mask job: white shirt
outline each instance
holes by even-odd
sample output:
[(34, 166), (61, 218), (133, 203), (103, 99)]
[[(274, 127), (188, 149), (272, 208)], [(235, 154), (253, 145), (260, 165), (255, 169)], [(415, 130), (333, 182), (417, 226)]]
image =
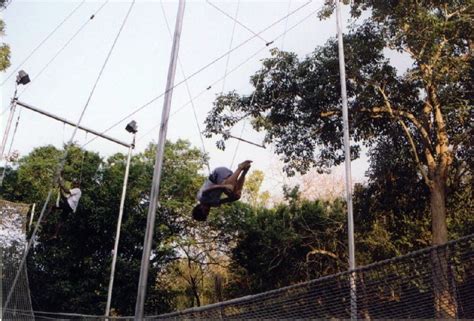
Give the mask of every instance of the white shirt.
[(219, 167), (214, 169), (199, 191), (197, 195), (198, 200), (202, 203), (211, 204), (216, 204), (214, 205), (220, 204), (220, 201), (223, 190), (219, 189), (214, 190), (204, 194), (202, 193), (211, 187), (220, 184), (222, 184), (224, 180), (231, 176), (233, 173), (231, 170), (225, 167)]
[(67, 199), (69, 205), (75, 214), (75, 212), (76, 211), (79, 201), (79, 200), (81, 197), (81, 190), (78, 188), (72, 188), (74, 189), (70, 189), (70, 194)]

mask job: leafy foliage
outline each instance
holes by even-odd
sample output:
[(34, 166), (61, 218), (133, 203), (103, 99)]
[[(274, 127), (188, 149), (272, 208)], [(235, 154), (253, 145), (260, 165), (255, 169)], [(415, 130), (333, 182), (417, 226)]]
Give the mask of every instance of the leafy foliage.
[[(351, 145), (351, 159), (357, 157), (362, 145), (376, 150), (390, 136), (390, 141), (403, 144), (405, 155), (409, 155), (429, 192), (433, 245), (447, 242), (446, 190), (452, 164), (463, 162), (470, 164), (473, 151), (472, 137), (472, 40), (473, 28), (469, 14), (473, 4), (468, 2), (410, 1), (375, 2), (359, 0), (352, 4), (352, 14), (358, 17), (363, 10), (370, 10), (371, 17), (355, 27), (344, 39), (347, 71), (347, 91), (349, 103)], [(285, 164), (284, 169), (289, 175), (306, 172), (313, 166), (321, 170), (340, 164), (343, 160), (340, 85), (336, 41), (332, 38), (323, 46), (317, 47), (311, 55), (301, 59), (294, 54), (273, 49), (271, 58), (263, 60), (262, 68), (250, 78), (255, 91), (247, 96), (231, 92), (218, 97), (206, 120), (206, 136), (217, 135), (221, 137), (218, 146), (225, 146), (224, 142), (229, 136), (230, 129), (243, 118), (251, 118), (254, 129), (266, 131), (265, 141), (274, 145)], [(413, 66), (400, 76), (383, 53), (388, 49), (400, 51), (413, 58)], [(332, 11), (331, 3), (327, 2), (327, 10)]]
[[(44, 311), (57, 311), (102, 314), (105, 308), (112, 250), (114, 241), (125, 167), (126, 155), (116, 153), (104, 161), (98, 154), (81, 150), (76, 146), (70, 146), (63, 176), (67, 180), (81, 178), (82, 195), (77, 212), (61, 219), (59, 212), (48, 212), (30, 257), (29, 268), (34, 308)], [(178, 255), (173, 240), (184, 231), (190, 220), (188, 214), (194, 200), (194, 194), (203, 180), (197, 171), (203, 166), (204, 158), (198, 149), (191, 148), (188, 142), (179, 140), (175, 143), (167, 142), (161, 193), (162, 205), (157, 214), (153, 247), (153, 256), (150, 266), (150, 275), (154, 276)], [(150, 186), (154, 161), (154, 145), (150, 145), (147, 150), (133, 157), (131, 164), (117, 264), (112, 307), (116, 307), (113, 313), (133, 315), (140, 265)], [(4, 183), (3, 198), (31, 203), (43, 201), (52, 181), (52, 176), (62, 152), (49, 145), (35, 149), (19, 161), (18, 168), (9, 171)], [(172, 299), (169, 289), (155, 287), (154, 283), (150, 281), (146, 305), (148, 313), (158, 313), (172, 309)], [(59, 220), (63, 221), (58, 238), (53, 238)]]
[[(10, 65), (10, 48), (7, 44), (3, 43), (0, 43), (0, 71), (3, 71), (7, 69)], [(5, 32), (5, 25), (4, 21), (0, 18), (0, 36), (3, 36)], [(0, 8), (6, 6), (7, 2), (7, 0), (1, 0), (0, 3)]]

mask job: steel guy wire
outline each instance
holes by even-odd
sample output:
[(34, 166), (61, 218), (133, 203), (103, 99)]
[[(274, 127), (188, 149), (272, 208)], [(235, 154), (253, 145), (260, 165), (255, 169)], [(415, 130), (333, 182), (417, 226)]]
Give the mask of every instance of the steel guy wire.
[[(203, 137), (202, 136), (201, 130), (198, 119), (195, 106), (193, 100), (189, 86), (188, 81), (186, 80), (185, 85), (188, 95), (191, 100), (191, 104), (194, 116), (198, 131), (202, 146), (202, 150), (204, 154), (207, 154)], [(171, 40), (173, 37), (166, 14), (163, 4), (163, 1), (160, 1), (161, 8), (170, 38)], [(182, 64), (178, 53), (178, 61), (179, 65), (183, 78), (187, 80), (183, 65)], [(206, 160), (206, 165), (208, 169), (209, 175), (211, 171), (210, 167), (209, 162), (210, 161)]]
[[(87, 21), (80, 26), (80, 27), (72, 36), (56, 53), (43, 67), (32, 79), (31, 81), (33, 84), (35, 79), (36, 81), (41, 75), (50, 65), (59, 55), (78, 35), (87, 25), (90, 21), (92, 21), (95, 17), (103, 8), (110, 0), (106, 0), (87, 20)], [(17, 96), (19, 97), (23, 94), (24, 94), (26, 90), (31, 87), (31, 83), (30, 86), (24, 88), (20, 94)]]
[[(255, 85), (255, 91), (253, 92), (251, 100), (249, 104), (251, 106), (253, 103), (255, 99), (257, 88), (262, 80), (264, 73), (262, 72), (260, 76)], [(233, 165), (239, 148), (241, 140), (238, 140), (236, 147), (234, 151), (233, 157), (231, 163), (230, 167), (231, 169)], [(242, 127), (241, 132), (239, 137), (242, 138), (246, 123), (245, 118)]]
[(33, 55), (50, 37), (72, 16), (85, 2), (85, 0), (83, 0), (58, 24), (44, 39), (40, 42), (24, 60), (6, 77), (0, 85), (1, 86), (3, 86), (7, 80), (11, 78), (12, 75), (25, 64), (25, 62), (29, 60)]
[(4, 164), (0, 178), (0, 188), (3, 184), (3, 181), (5, 176), (6, 170), (6, 168), (9, 162), (9, 158), (11, 158), (11, 153), (17, 131), (19, 124), (20, 119), (23, 108), (20, 105), (20, 107), (15, 125), (10, 144), (8, 151), (6, 155)]
[[(227, 17), (234, 21), (234, 27), (236, 23), (237, 24), (238, 24), (251, 33), (266, 43), (268, 42), (262, 37), (244, 24), (240, 22), (237, 18), (238, 6), (237, 9), (236, 16), (235, 18), (231, 16), (216, 5), (211, 2), (208, 0), (207, 1), (207, 3), (223, 14)], [(286, 20), (288, 18), (287, 16)]]
[[(237, 3), (236, 7), (235, 16), (233, 27), (228, 50), (229, 50), (232, 48), (234, 36), (235, 34), (235, 28), (237, 23), (238, 11), (239, 13), (240, 0)], [(230, 53), (227, 57), (225, 66), (223, 83), (222, 84), (222, 88), (221, 93), (224, 91), (229, 62), (230, 60), (230, 55), (231, 57)], [(216, 8), (218, 8), (217, 7), (213, 5), (210, 1), (207, 1), (209, 4)]]
[[(311, 12), (306, 16), (298, 22), (292, 26), (285, 32), (279, 35), (273, 39), (274, 42), (304, 22), (319, 11), (321, 8), (320, 6), (319, 8)], [(228, 72), (227, 76), (228, 75), (234, 72), (247, 63), (256, 56), (266, 49), (267, 49), (267, 46), (264, 46), (243, 61)], [(225, 77), (221, 77), (212, 83), (207, 88), (203, 89), (200, 93), (193, 97), (193, 101), (198, 98), (208, 91), (215, 85), (222, 81)], [(171, 114), (170, 118), (172, 117), (189, 105), (191, 104), (192, 100), (190, 100), (184, 104)], [(156, 129), (160, 124), (156, 125), (144, 134), (140, 136), (137, 141), (143, 140), (142, 139)], [(162, 97), (160, 96), (155, 98), (155, 100)], [(93, 139), (89, 141), (88, 140), (87, 144), (91, 142)], [(147, 104), (150, 104), (154, 101), (151, 101)], [(143, 108), (147, 106), (144, 105)]]
[[(52, 183), (53, 187), (50, 188), (37, 222), (33, 232), (25, 248), (24, 254), (20, 262), (19, 268), (16, 274), (15, 278), (11, 287), (4, 305), (7, 308), (19, 277), (21, 271), (25, 262), (32, 244), (36, 238), (37, 233), (41, 224), (41, 221), (45, 213), (51, 198), (52, 193), (56, 185), (65, 164), (69, 149), (66, 146), (55, 174)], [(121, 33), (127, 21), (131, 11), (135, 3), (135, 0), (133, 0), (123, 20), (120, 28), (110, 49), (89, 96), (69, 141), (68, 146), (72, 143), (92, 96), (105, 68)]]
[[(288, 15), (292, 15), (306, 6), (313, 1), (310, 0), (305, 3), (288, 14), (274, 22), (262, 30), (257, 34), (240, 43), (240, 44), (216, 58), (196, 71), (186, 78), (172, 86), (170, 90), (175, 88), (183, 84), (187, 80), (191, 79), (217, 62), (225, 57), (232, 52), (240, 48), (252, 40), (259, 35), (270, 29), (277, 24), (284, 20)], [(166, 92), (164, 92), (159, 95), (153, 98), (149, 101), (143, 105), (135, 109), (130, 113), (113, 124), (102, 132), (100, 134), (104, 134), (121, 123), (137, 113), (149, 105), (165, 95)], [(87, 142), (84, 146), (88, 144), (97, 138), (97, 136)]]
[[(289, 17), (287, 17), (285, 24), (285, 31), (287, 30)], [(285, 37), (282, 38), (281, 47), (283, 51), (284, 45)], [(291, 7), (291, 2), (293, 1), (289, 0), (288, 5), (288, 10), (287, 8), (288, 13)]]

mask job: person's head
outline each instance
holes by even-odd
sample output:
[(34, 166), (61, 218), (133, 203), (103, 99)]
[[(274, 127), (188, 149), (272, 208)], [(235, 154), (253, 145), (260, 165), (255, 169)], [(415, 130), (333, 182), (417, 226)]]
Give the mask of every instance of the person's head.
[(74, 188), (78, 188), (80, 187), (80, 183), (78, 179), (73, 179), (71, 183), (72, 187)]
[(207, 204), (204, 204), (200, 203), (202, 204), (197, 204), (193, 209), (192, 214), (193, 218), (198, 221), (206, 221), (207, 218), (209, 214), (210, 208), (211, 207)]

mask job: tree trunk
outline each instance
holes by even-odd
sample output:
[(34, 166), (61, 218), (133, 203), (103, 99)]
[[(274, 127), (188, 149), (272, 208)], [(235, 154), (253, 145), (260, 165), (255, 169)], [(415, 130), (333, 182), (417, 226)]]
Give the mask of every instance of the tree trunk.
[[(455, 298), (454, 294), (450, 290), (450, 278), (452, 277), (449, 271), (449, 252), (447, 248), (442, 247), (432, 251), (432, 257), (434, 302), (435, 316), (438, 319), (446, 319), (455, 318), (457, 313)], [(430, 203), (432, 219), (432, 245), (444, 245), (447, 241), (446, 204), (445, 192), (446, 190), (446, 182), (442, 175), (436, 175), (433, 178), (433, 184), (431, 188)]]

